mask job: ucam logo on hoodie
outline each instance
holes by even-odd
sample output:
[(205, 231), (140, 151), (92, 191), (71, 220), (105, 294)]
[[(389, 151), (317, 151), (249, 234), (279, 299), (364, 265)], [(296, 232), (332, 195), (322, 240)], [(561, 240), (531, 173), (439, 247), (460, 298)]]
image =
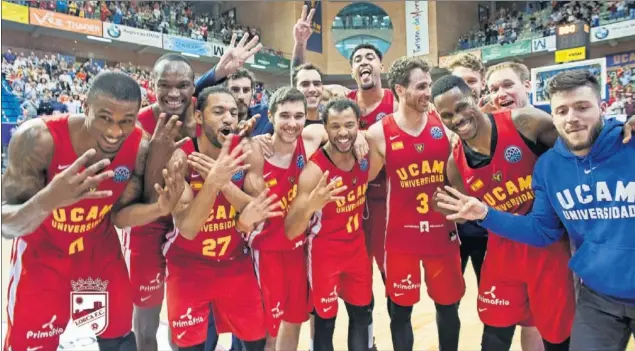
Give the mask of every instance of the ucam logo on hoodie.
[(607, 120), (587, 157), (578, 157), (571, 153), (562, 140), (558, 139), (555, 146), (539, 159), (534, 170), (533, 187), (536, 196), (532, 210), (527, 216), (514, 216), (490, 209), (481, 225), (505, 237), (536, 246), (545, 246), (561, 238), (566, 231), (576, 246), (576, 251), (570, 262), (570, 267), (582, 280), (585, 285), (597, 292), (635, 304), (635, 140), (623, 144), (623, 122), (613, 119)]

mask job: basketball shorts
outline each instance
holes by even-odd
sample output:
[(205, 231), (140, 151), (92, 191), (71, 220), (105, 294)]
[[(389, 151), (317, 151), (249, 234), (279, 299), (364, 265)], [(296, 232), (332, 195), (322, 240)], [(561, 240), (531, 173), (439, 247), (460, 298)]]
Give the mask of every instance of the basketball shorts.
[(543, 338), (552, 343), (559, 343), (569, 338), (572, 327), (575, 307), (575, 295), (572, 274), (568, 267), (570, 252), (568, 241), (564, 239), (543, 249), (516, 242), (490, 234), (486, 256), (483, 264), (477, 304), (480, 319), (484, 324), (496, 327), (505, 327), (517, 324), (527, 326), (536, 326)]
[(371, 262), (368, 256), (362, 233), (359, 233), (359, 240), (344, 242), (334, 242), (318, 236), (309, 239), (308, 258), (309, 279), (311, 286), (312, 303), (316, 313), (321, 317), (325, 319), (335, 318), (338, 310), (338, 296), (346, 302), (355, 306), (365, 306), (371, 304), (372, 294), (372, 271)]
[(103, 338), (116, 338), (126, 336), (132, 329), (132, 295), (126, 267), (121, 250), (120, 242), (113, 227), (112, 232), (97, 239), (84, 249), (70, 256), (26, 241), (20, 238), (14, 240), (10, 261), (11, 269), (9, 282), (8, 325), (4, 350), (54, 350), (58, 348), (60, 335), (64, 332), (72, 317), (78, 328), (85, 329)]
[(290, 251), (272, 252), (252, 249), (254, 267), (264, 302), (267, 330), (268, 334), (273, 337), (277, 337), (281, 321), (298, 324), (307, 321), (309, 317), (309, 293), (306, 267), (306, 256), (304, 246)]
[(231, 333), (243, 341), (255, 341), (265, 337), (265, 319), (261, 296), (253, 269), (251, 258), (245, 254), (228, 261), (218, 262), (198, 261), (190, 257), (176, 256), (169, 257), (167, 263), (168, 270), (166, 295), (168, 310), (168, 318), (173, 342), (180, 347), (189, 347), (205, 343), (207, 337), (208, 319), (211, 311), (214, 317), (217, 333)]
[(169, 226), (152, 223), (145, 226), (122, 229), (123, 237), (124, 254), (128, 268), (133, 294), (133, 299), (134, 305), (143, 308), (150, 308), (161, 306), (165, 292), (165, 284), (166, 261), (161, 250), (166, 234), (170, 230)]
[(384, 253), (385, 249), (384, 245), (386, 226), (386, 199), (371, 199), (370, 197), (366, 203), (366, 209), (364, 214), (363, 227), (365, 234), (367, 251), (374, 259), (380, 271), (384, 273)]
[(412, 306), (420, 301), (421, 277), (421, 266), (423, 266), (425, 282), (428, 294), (433, 301), (442, 305), (450, 305), (459, 301), (465, 293), (465, 283), (462, 273), (459, 245), (454, 245), (450, 252), (437, 256), (425, 255), (425, 256), (406, 253), (386, 252), (386, 288), (389, 298), (395, 303), (402, 306)]

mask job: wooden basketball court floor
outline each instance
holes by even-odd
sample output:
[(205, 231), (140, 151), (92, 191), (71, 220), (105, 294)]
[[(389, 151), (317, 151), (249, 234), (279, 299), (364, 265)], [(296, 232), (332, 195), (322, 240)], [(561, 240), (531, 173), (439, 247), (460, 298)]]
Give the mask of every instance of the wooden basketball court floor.
[[(480, 350), (480, 340), (483, 326), (477, 315), (476, 302), (477, 297), (476, 280), (472, 269), (470, 265), (465, 275), (467, 290), (460, 306), (461, 329), (459, 349), (465, 351)], [(438, 350), (438, 346), (434, 305), (427, 295), (423, 287), (421, 301), (414, 307), (412, 322), (414, 330), (414, 350), (420, 351), (427, 350)], [(374, 333), (378, 350), (384, 351), (392, 350), (392, 345), (389, 326), (389, 319), (384, 298), (384, 287), (378, 271), (375, 266), (373, 288), (376, 299), (376, 304), (374, 314)], [(77, 350), (85, 351), (98, 350), (94, 338), (89, 335), (79, 333), (70, 326), (62, 336), (60, 350)], [(1, 243), (2, 251), (2, 341), (5, 337), (7, 316), (6, 310), (9, 275), (9, 261), (11, 246), (11, 241), (3, 239)], [(344, 304), (340, 301), (338, 317), (335, 330), (334, 341), (335, 350), (347, 350), (347, 328), (348, 320)], [(158, 334), (159, 350), (169, 351), (167, 340), (167, 312), (164, 304), (161, 316), (162, 323)], [(299, 350), (309, 350), (309, 327), (307, 322), (302, 329)], [(517, 329), (511, 350), (520, 350), (520, 330)], [(231, 343), (229, 335), (223, 334), (220, 340), (220, 345), (228, 350)], [(632, 341), (629, 350), (635, 350)]]

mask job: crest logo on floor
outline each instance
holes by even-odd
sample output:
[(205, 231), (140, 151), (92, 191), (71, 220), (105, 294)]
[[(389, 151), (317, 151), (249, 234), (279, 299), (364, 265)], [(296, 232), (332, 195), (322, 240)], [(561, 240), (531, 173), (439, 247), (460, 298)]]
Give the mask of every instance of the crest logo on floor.
[(109, 320), (108, 315), (108, 293), (107, 288), (109, 281), (103, 281), (98, 278), (94, 280), (90, 277), (87, 280), (81, 279), (77, 281), (71, 281), (72, 290), (71, 295), (71, 314), (73, 322), (77, 328), (91, 332), (98, 336), (104, 332), (108, 325)]

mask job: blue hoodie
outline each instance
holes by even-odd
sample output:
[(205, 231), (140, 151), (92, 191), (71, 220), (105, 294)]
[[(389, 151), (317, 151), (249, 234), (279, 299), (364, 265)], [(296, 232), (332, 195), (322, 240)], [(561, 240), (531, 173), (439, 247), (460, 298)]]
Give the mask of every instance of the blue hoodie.
[(578, 157), (572, 154), (561, 139), (557, 140), (555, 147), (540, 157), (534, 169), (532, 184), (535, 194), (532, 212), (523, 217), (490, 209), (486, 217), (480, 224), (503, 237), (536, 246), (546, 246), (560, 239), (566, 231), (577, 248), (568, 265), (582, 280), (585, 285), (597, 292), (635, 305), (635, 166), (635, 139), (626, 144), (622, 143), (623, 122), (612, 119), (607, 121), (587, 157)]

